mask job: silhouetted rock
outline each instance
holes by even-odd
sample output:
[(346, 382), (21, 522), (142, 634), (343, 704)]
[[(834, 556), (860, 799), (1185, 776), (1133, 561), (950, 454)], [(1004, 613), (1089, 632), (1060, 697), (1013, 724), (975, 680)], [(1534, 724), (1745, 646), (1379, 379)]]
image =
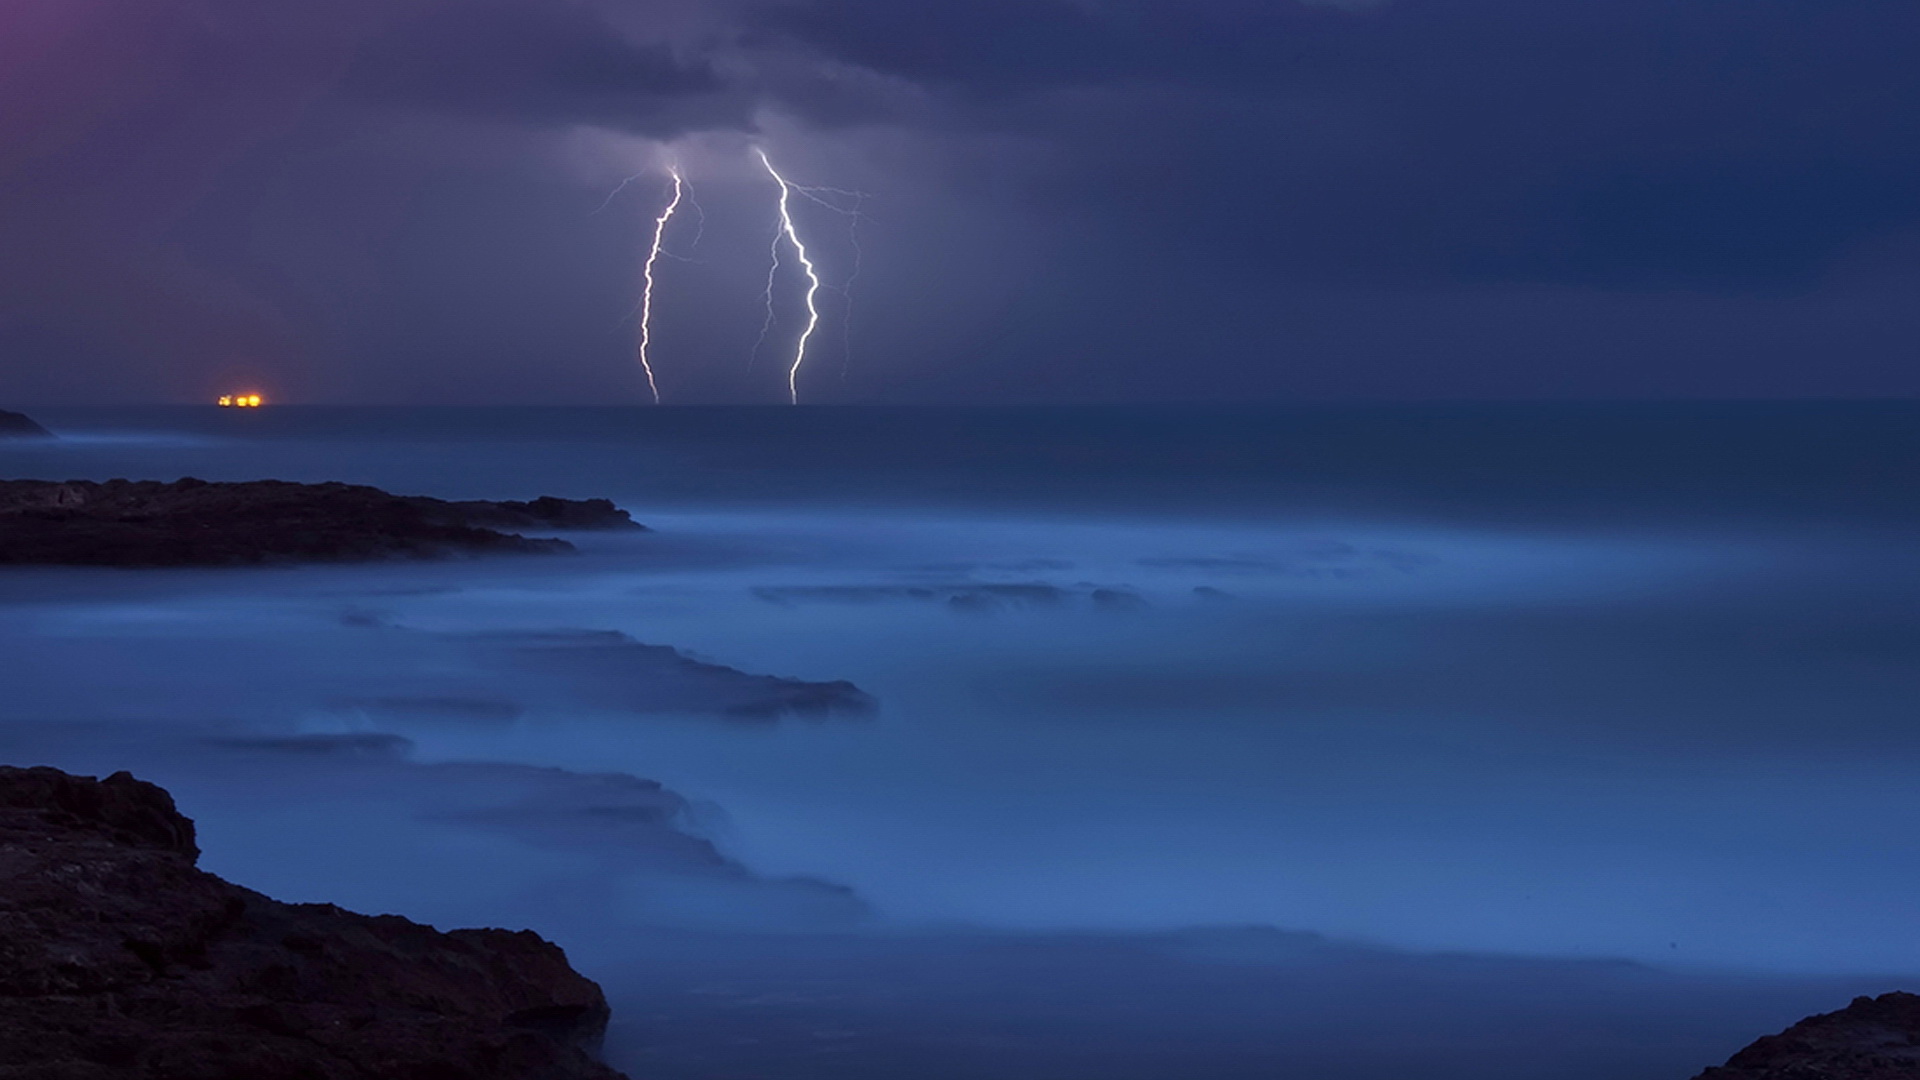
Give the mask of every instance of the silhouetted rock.
[(1846, 1009), (1805, 1019), (1779, 1034), (1763, 1037), (1733, 1056), (1724, 1066), (1706, 1069), (1695, 1080), (1920, 1080), (1920, 995), (1896, 992), (1874, 997), (1857, 997)]
[(1090, 598), (1096, 607), (1108, 610), (1125, 611), (1138, 610), (1147, 606), (1143, 597), (1129, 590), (1106, 588), (1096, 588), (1090, 593)]
[(986, 584), (963, 582), (941, 585), (855, 585), (755, 587), (752, 591), (760, 599), (782, 606), (817, 603), (840, 604), (863, 604), (896, 601), (923, 602), (943, 601), (951, 610), (974, 612), (995, 611), (1007, 608), (1051, 607), (1064, 605), (1072, 595), (1068, 590), (1043, 582)]
[(358, 915), (330, 905), (285, 905), (196, 869), (194, 829), (164, 790), (120, 773), (101, 781), (52, 770), (0, 768), (0, 1075), (21, 1080), (144, 1078), (176, 1080), (620, 1080), (586, 1052), (603, 1034), (609, 1011), (599, 987), (570, 968), (560, 949), (529, 932), (464, 930), (442, 933), (398, 917)]
[(53, 438), (52, 433), (24, 414), (0, 409), (0, 439), (11, 438)]
[(0, 563), (150, 567), (447, 557), (458, 554), (563, 552), (574, 550), (564, 540), (527, 538), (506, 529), (643, 529), (609, 501), (544, 498), (528, 502), (449, 502), (425, 497), (393, 495), (372, 487), (339, 483), (303, 484), (278, 481), (211, 483), (189, 478), (170, 483), (150, 481), (0, 481)]
[(645, 527), (634, 522), (626, 512), (607, 499), (569, 500), (548, 496), (528, 501), (464, 501), (445, 503), (430, 498), (411, 497), (406, 501), (428, 505), (434, 508), (447, 507), (458, 513), (464, 523), (479, 527), (497, 529), (543, 528), (565, 530), (597, 530), (616, 529), (645, 531)]
[(624, 711), (715, 713), (746, 720), (771, 721), (790, 716), (824, 719), (835, 716), (865, 716), (877, 711), (877, 700), (847, 680), (811, 681), (788, 677), (752, 674), (690, 657), (669, 646), (645, 644), (617, 631), (583, 630), (497, 636), (491, 643), (508, 646), (507, 661), (519, 667), (563, 676), (585, 697)]

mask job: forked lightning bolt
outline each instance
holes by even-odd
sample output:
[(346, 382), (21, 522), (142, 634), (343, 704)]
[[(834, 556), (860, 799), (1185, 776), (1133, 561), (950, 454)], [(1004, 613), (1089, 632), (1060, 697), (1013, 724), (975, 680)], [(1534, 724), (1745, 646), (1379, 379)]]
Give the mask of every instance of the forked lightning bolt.
[(650, 361), (651, 325), (652, 304), (655, 280), (654, 271), (663, 249), (663, 242), (666, 229), (681, 204), (685, 188), (684, 181), (677, 169), (669, 171), (673, 182), (673, 197), (656, 220), (650, 252), (644, 268), (644, 284), (639, 321), (640, 335), (638, 350), (638, 358), (644, 372), (655, 404), (661, 403), (661, 397)]
[(623, 179), (606, 197), (603, 201), (589, 216), (594, 216), (604, 211), (625, 188), (645, 173), (635, 173)]
[[(789, 369), (790, 403), (798, 404), (797, 383), (798, 375), (805, 362), (808, 345), (821, 321), (816, 299), (822, 282), (804, 244), (798, 234), (791, 212), (790, 197), (795, 188), (775, 168), (763, 149), (756, 148), (756, 153), (769, 174), (781, 186), (778, 204), (780, 231), (775, 240), (775, 257), (777, 261), (779, 240), (784, 237), (792, 246), (809, 282), (805, 297), (808, 316), (808, 322), (797, 343), (793, 361)], [(771, 281), (770, 277), (769, 300), (771, 296)]]
[(777, 227), (772, 238), (768, 278), (763, 296), (765, 311), (763, 323), (747, 363), (750, 372), (777, 320), (774, 296), (778, 272), (781, 265), (780, 246), (786, 234)]

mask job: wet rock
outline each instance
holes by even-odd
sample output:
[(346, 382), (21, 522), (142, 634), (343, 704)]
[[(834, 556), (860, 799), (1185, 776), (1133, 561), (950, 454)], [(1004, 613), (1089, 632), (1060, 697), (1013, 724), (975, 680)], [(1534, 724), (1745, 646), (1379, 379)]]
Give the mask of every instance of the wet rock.
[(806, 604), (865, 604), (900, 601), (913, 602), (942, 602), (951, 610), (967, 612), (989, 612), (1007, 608), (1052, 607), (1064, 605), (1070, 595), (1067, 590), (1044, 583), (978, 584), (973, 582), (941, 585), (856, 585), (756, 587), (751, 591), (760, 599), (780, 606), (791, 607)]
[(52, 770), (0, 768), (0, 1074), (12, 1078), (168, 1078), (172, 1080), (384, 1080), (431, 1077), (452, 1080), (620, 1080), (587, 1052), (603, 1035), (609, 1011), (599, 987), (571, 969), (560, 949), (529, 932), (460, 929), (446, 934), (395, 916), (364, 917), (330, 905), (280, 903), (198, 870), (193, 827), (163, 790), (120, 772), (102, 781)]
[(211, 483), (189, 478), (170, 483), (150, 481), (0, 481), (0, 564), (83, 565), (140, 567), (201, 566), (435, 558), (473, 554), (566, 552), (574, 549), (563, 540), (528, 538), (506, 529), (642, 529), (607, 500), (574, 501), (546, 498), (525, 502), (449, 502), (425, 497), (392, 495), (376, 488), (339, 483), (303, 484), (278, 481)]
[(749, 721), (771, 721), (790, 716), (818, 719), (871, 716), (878, 708), (877, 700), (847, 680), (816, 681), (744, 672), (734, 668), (693, 658), (671, 647), (638, 642), (620, 632), (585, 630), (499, 636), (485, 644), (506, 649), (503, 659), (521, 669), (564, 678), (575, 693), (602, 706), (642, 713), (682, 712), (714, 713)]
[(1147, 606), (1143, 597), (1129, 590), (1106, 588), (1095, 588), (1090, 594), (1090, 598), (1095, 606), (1104, 610), (1123, 611), (1141, 610)]
[(1724, 1066), (1706, 1069), (1695, 1080), (1920, 1080), (1920, 995), (1896, 992), (1874, 997), (1857, 997), (1846, 1009), (1805, 1019), (1776, 1035), (1763, 1037), (1733, 1056)]
[(549, 496), (527, 501), (463, 501), (447, 503), (414, 496), (406, 500), (439, 512), (437, 508), (444, 507), (457, 514), (463, 523), (478, 527), (505, 530), (532, 528), (563, 530), (647, 530), (608, 499), (567, 500)]

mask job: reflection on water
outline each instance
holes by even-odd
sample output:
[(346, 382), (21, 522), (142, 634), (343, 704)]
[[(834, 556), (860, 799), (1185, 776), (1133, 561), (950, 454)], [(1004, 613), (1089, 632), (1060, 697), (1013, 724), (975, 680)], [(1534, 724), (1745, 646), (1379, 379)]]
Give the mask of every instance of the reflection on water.
[[(1152, 437), (1195, 470), (1176, 498), (1167, 469), (1122, 469), (1135, 419), (1074, 420), (1080, 444), (1042, 440), (1030, 413), (955, 422), (906, 445), (898, 418), (869, 419), (865, 459), (843, 428), (784, 433), (770, 457), (714, 450), (756, 414), (725, 412), (625, 440), (595, 412), (568, 438), (543, 414), (333, 416), (276, 410), (225, 431), (193, 412), (169, 440), (117, 443), (111, 414), (46, 419), (91, 441), (0, 451), (6, 474), (339, 478), (452, 497), (616, 496), (656, 533), (576, 536), (580, 557), (374, 567), (212, 572), (8, 571), (0, 575), (0, 643), (8, 688), (0, 756), (98, 772), (127, 767), (170, 786), (201, 824), (207, 867), (267, 892), (453, 923), (526, 923), (561, 938), (615, 993), (617, 1054), (660, 1075), (734, 1075), (769, 1053), (766, 1076), (1270, 1076), (1281, 1061), (1321, 1076), (1388, 1076), (1409, 1065), (1368, 1037), (1370, 995), (1407, 993), (1406, 1047), (1436, 1076), (1685, 1074), (1759, 1032), (1882, 982), (1811, 976), (1920, 971), (1909, 907), (1916, 890), (1920, 561), (1908, 539), (1911, 499), (1874, 480), (1900, 430), (1884, 416), (1824, 430), (1818, 451), (1847, 482), (1810, 493), (1808, 472), (1758, 476), (1718, 449), (1641, 477), (1646, 440), (1685, 450), (1643, 416), (1573, 430), (1507, 421), (1509, 448), (1460, 446), (1471, 425), (1428, 425), (1429, 456), (1482, 464), (1475, 483), (1417, 490), (1422, 460), (1322, 459), (1159, 416)], [(771, 690), (853, 682), (880, 708), (801, 707)], [(1728, 430), (1758, 446), (1818, 423), (1761, 412)], [(1432, 952), (1641, 961), (1649, 968), (1427, 957)], [(1347, 945), (1287, 937), (1179, 935), (1209, 925), (1313, 931)], [(1548, 500), (1527, 447), (1579, 466)], [(1523, 1050), (1495, 1072), (1472, 1042), (1504, 1031)], [(1325, 437), (1352, 450), (1380, 421), (1363, 415)], [(1727, 500), (1671, 498), (1718, 475)], [(1858, 430), (1872, 468), (1848, 468), (1847, 431)], [(1098, 1029), (1118, 1055), (1074, 1053)], [(761, 1051), (736, 1046), (743, 1023), (762, 1031)], [(1057, 1038), (1019, 1028), (1043, 1014)]]

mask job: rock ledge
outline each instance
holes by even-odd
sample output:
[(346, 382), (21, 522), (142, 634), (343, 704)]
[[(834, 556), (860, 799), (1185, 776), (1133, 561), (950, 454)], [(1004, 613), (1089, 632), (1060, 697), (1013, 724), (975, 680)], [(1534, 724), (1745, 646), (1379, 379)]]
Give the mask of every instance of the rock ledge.
[(644, 529), (610, 501), (542, 498), (526, 502), (450, 502), (426, 497), (393, 495), (373, 487), (339, 483), (305, 484), (276, 481), (213, 483), (190, 478), (176, 481), (0, 481), (0, 564), (79, 565), (136, 567), (201, 566), (435, 558), (466, 554), (566, 552), (573, 546), (559, 539), (531, 539), (506, 529)]
[(102, 781), (45, 768), (0, 768), (0, 1077), (17, 1080), (622, 1080), (587, 1052), (603, 1034), (609, 1011), (599, 987), (571, 969), (560, 949), (528, 931), (464, 930), (442, 933), (395, 916), (364, 917), (330, 905), (286, 905), (196, 869), (195, 831), (164, 790), (120, 772)]
[(1859, 997), (1843, 1010), (1807, 1018), (1778, 1034), (1763, 1037), (1733, 1056), (1724, 1066), (1706, 1069), (1695, 1080), (1920, 1080), (1920, 995), (1895, 991), (1876, 997)]

